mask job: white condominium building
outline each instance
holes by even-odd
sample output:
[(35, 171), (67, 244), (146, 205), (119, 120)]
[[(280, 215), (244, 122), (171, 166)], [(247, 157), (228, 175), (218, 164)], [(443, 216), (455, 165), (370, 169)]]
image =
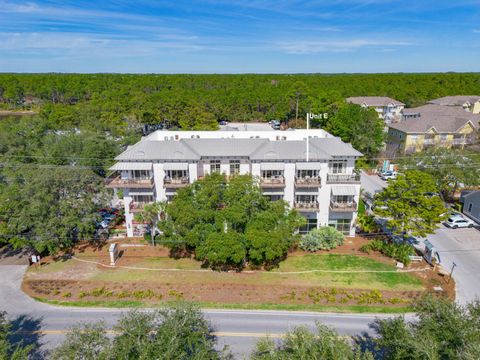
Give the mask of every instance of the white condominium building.
[(384, 120), (386, 124), (388, 124), (400, 121), (401, 119), (402, 112), (405, 106), (406, 105), (394, 99), (388, 97), (368, 96), (362, 97), (350, 97), (345, 100), (350, 103), (359, 105), (365, 108), (374, 108), (378, 115), (380, 119)]
[(307, 218), (307, 225), (299, 231), (304, 232), (316, 227), (329, 225), (350, 236), (355, 235), (355, 225), (360, 189), (360, 175), (354, 172), (355, 160), (362, 155), (350, 145), (324, 131), (317, 130), (265, 131), (157, 131), (146, 137), (116, 157), (117, 163), (109, 169), (114, 172), (106, 181), (106, 186), (115, 189), (115, 194), (122, 188), (127, 232), (128, 236), (138, 236), (143, 225), (135, 223), (134, 214), (142, 209), (145, 204), (156, 201), (170, 201), (177, 190), (213, 172), (217, 172), (230, 176), (236, 174), (250, 174), (258, 179), (264, 195), (273, 201), (283, 199)]

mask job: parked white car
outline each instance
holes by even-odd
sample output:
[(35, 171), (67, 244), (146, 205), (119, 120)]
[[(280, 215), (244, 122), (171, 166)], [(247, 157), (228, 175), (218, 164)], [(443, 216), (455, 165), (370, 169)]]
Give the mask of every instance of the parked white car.
[(393, 171), (385, 171), (380, 174), (380, 178), (383, 180), (396, 179), (397, 175), (397, 172)]
[(451, 215), (444, 223), (444, 225), (450, 228), (456, 229), (457, 228), (471, 228), (476, 225), (475, 224), (472, 220), (468, 219), (461, 215)]

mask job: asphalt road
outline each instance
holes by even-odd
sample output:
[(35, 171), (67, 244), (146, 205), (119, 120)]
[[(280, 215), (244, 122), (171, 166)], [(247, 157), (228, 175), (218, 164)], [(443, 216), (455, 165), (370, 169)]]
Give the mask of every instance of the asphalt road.
[(480, 297), (480, 230), (473, 228), (450, 229), (442, 225), (433, 235), (429, 235), (427, 239), (433, 244), (439, 254), (441, 263), (444, 268), (451, 270), (453, 263), (457, 264), (452, 275), (456, 282), (457, 292), (457, 302), (464, 304)]
[[(310, 312), (215, 310), (205, 309), (204, 313), (213, 326), (218, 337), (218, 346), (228, 345), (237, 358), (241, 359), (250, 353), (258, 339), (269, 334), (276, 339), (295, 326), (304, 325), (314, 328), (316, 320), (334, 328), (342, 335), (359, 335), (364, 332), (372, 336), (372, 331), (368, 326), (378, 317), (385, 317), (389, 315), (316, 313)], [(79, 322), (90, 322), (103, 320), (110, 328), (124, 310), (95, 308), (93, 309), (58, 307), (37, 302), (26, 295), (20, 290), (21, 281), (26, 267), (19, 265), (0, 265), (0, 310), (7, 311), (15, 329), (23, 331), (22, 337), (27, 341), (42, 344), (42, 349), (46, 350), (56, 346), (63, 340), (66, 329)], [(41, 334), (37, 335), (29, 334), (35, 330), (41, 330)]]

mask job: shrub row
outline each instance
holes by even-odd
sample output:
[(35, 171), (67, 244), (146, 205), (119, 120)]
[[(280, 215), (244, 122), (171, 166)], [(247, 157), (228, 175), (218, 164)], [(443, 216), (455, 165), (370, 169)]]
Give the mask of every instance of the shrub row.
[(411, 262), (409, 256), (416, 254), (412, 246), (405, 243), (401, 244), (397, 244), (383, 241), (379, 240), (372, 240), (367, 244), (363, 245), (360, 249), (361, 252), (369, 253), (372, 251), (378, 251), (385, 255), (405, 264), (407, 265)]

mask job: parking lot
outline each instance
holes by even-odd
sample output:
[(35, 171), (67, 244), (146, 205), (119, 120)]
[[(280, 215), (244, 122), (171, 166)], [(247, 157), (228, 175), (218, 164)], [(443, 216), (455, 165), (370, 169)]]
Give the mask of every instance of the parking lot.
[(451, 269), (454, 262), (456, 265), (453, 275), (457, 285), (457, 301), (461, 303), (472, 301), (477, 297), (480, 299), (480, 230), (473, 228), (450, 229), (442, 225), (435, 234), (428, 236), (428, 240), (434, 245), (439, 254), (442, 266), (447, 269)]

